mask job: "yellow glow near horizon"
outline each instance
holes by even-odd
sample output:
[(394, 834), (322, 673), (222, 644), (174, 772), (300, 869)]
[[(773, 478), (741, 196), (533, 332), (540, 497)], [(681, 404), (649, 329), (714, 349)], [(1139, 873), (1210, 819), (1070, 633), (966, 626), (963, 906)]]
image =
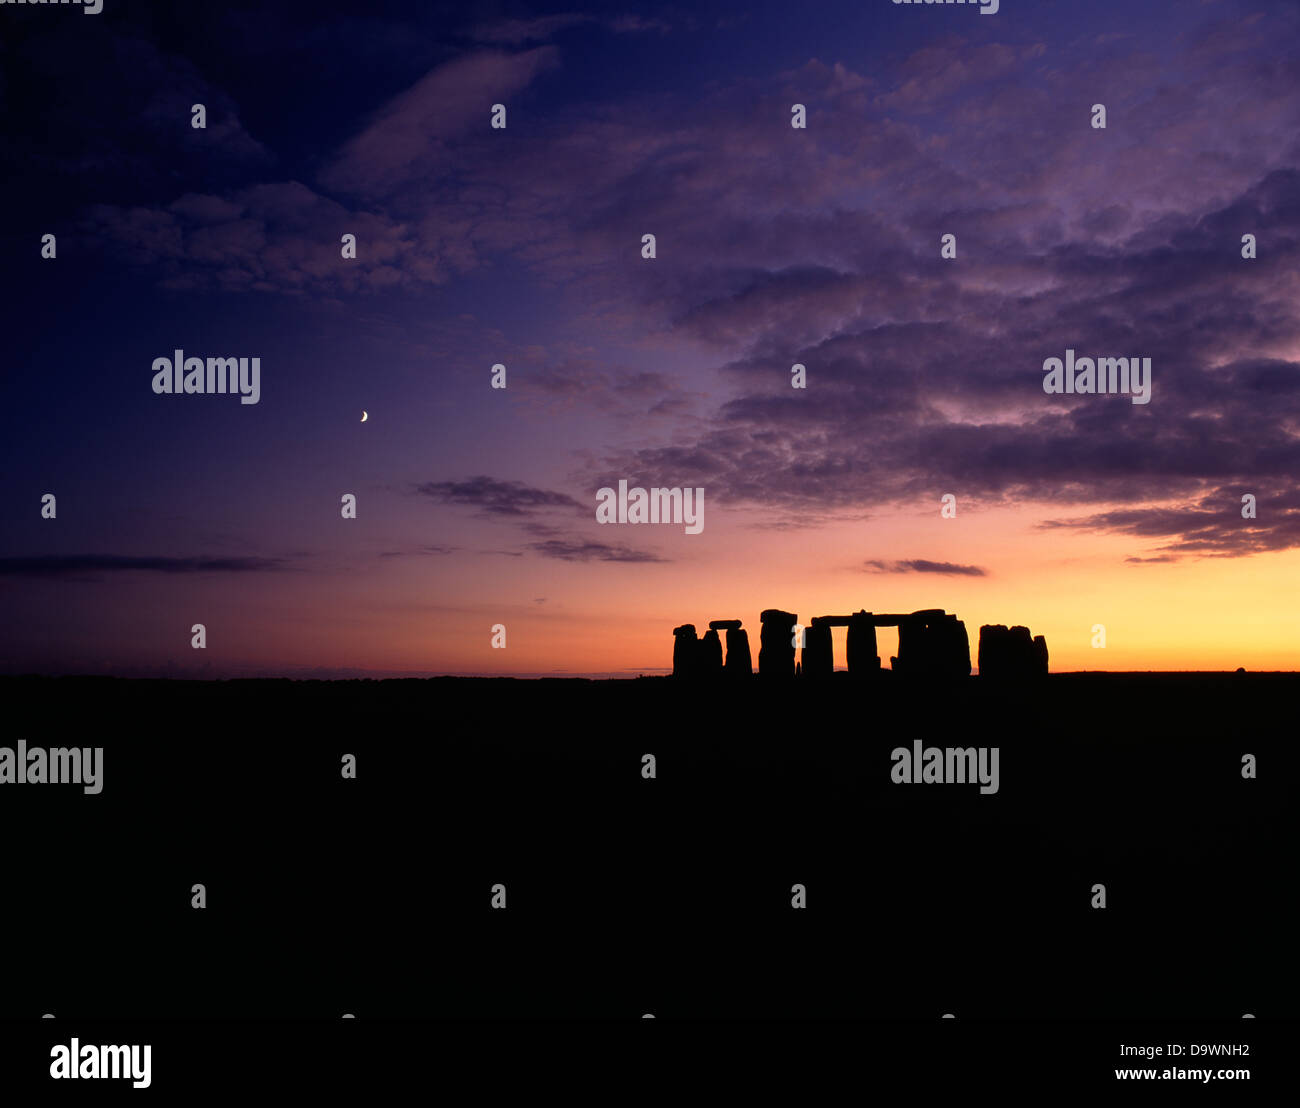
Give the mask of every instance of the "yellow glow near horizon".
[[(1023, 624), (1048, 639), (1052, 670), (1288, 670), (1300, 668), (1300, 552), (1288, 551), (1242, 558), (1191, 558), (1169, 563), (1132, 564), (1124, 558), (1154, 553), (1130, 538), (1067, 528), (1042, 528), (1012, 510), (939, 519), (937, 508), (932, 518), (904, 517), (837, 523), (804, 532), (757, 530), (738, 517), (711, 520), (704, 536), (664, 535), (656, 545), (671, 562), (639, 564), (550, 561), (520, 565), (448, 565), (431, 591), (447, 596), (499, 595), (500, 603), (436, 615), (442, 629), (434, 638), (417, 631), (385, 641), (384, 657), (403, 668), (465, 673), (588, 673), (657, 672), (671, 667), (672, 627), (688, 621), (703, 630), (710, 619), (741, 618), (757, 656), (759, 611), (768, 607), (787, 608), (802, 618), (858, 610), (901, 611), (940, 606), (966, 623), (974, 660), (981, 623)], [(986, 576), (866, 571), (866, 561), (894, 562), (909, 557), (983, 567)], [(489, 649), (489, 627), (498, 621), (508, 626), (507, 650)], [(1106, 649), (1091, 647), (1095, 624), (1106, 627)], [(844, 663), (842, 640), (836, 639), (838, 666)], [(888, 646), (882, 641), (882, 663), (888, 666)]]

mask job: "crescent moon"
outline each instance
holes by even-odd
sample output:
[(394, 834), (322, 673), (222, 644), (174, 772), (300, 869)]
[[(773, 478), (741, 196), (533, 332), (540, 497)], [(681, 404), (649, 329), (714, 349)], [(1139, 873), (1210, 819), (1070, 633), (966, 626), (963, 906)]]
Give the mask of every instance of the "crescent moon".
[(363, 414), (361, 418), (361, 422), (366, 422), (368, 419), (368, 412), (363, 409)]

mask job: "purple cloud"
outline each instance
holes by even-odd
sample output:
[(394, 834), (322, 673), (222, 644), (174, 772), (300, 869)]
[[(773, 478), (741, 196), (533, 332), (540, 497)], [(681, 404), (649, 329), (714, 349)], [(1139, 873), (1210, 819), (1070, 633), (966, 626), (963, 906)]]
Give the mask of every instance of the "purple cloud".
[(917, 559), (895, 560), (897, 561), (868, 560), (864, 565), (877, 572), (906, 573), (910, 572), (942, 575), (965, 576), (987, 576), (987, 571), (979, 566)]
[(552, 510), (587, 512), (587, 508), (566, 494), (528, 486), (518, 481), (503, 481), (484, 476), (478, 476), (461, 481), (426, 482), (417, 487), (417, 492), (441, 503), (475, 508), (489, 516), (522, 517), (534, 512)]
[(600, 561), (630, 563), (662, 563), (670, 560), (648, 552), (636, 550), (628, 547), (588, 540), (568, 541), (555, 539), (529, 544), (529, 548), (546, 557), (569, 561)]
[(109, 572), (156, 572), (172, 574), (242, 573), (284, 570), (290, 565), (285, 559), (258, 557), (189, 557), (127, 556), (100, 554), (81, 554), (0, 558), (0, 576), (73, 578)]

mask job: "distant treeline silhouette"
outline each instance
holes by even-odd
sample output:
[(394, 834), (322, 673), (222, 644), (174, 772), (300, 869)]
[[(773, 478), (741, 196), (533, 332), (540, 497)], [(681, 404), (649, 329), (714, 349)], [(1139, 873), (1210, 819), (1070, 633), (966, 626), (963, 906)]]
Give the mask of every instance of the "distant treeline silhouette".
[[(861, 610), (850, 615), (815, 617), (803, 631), (801, 663), (795, 663), (798, 615), (779, 609), (766, 609), (760, 615), (759, 677), (775, 679), (826, 678), (834, 672), (831, 627), (847, 627), (847, 663), (849, 675), (865, 678), (880, 674), (881, 660), (877, 651), (876, 627), (898, 626), (898, 656), (890, 659), (892, 672), (906, 676), (933, 679), (965, 678), (971, 674), (969, 641), (964, 623), (942, 609), (926, 609), (907, 614), (881, 614)], [(694, 624), (685, 624), (674, 629), (673, 673), (674, 677), (709, 679), (752, 677), (753, 669), (748, 635), (740, 620), (714, 620), (700, 639)], [(977, 658), (981, 678), (1022, 679), (1048, 674), (1048, 652), (1044, 636), (1032, 637), (1027, 626), (982, 625)], [(719, 634), (726, 631), (726, 659)]]

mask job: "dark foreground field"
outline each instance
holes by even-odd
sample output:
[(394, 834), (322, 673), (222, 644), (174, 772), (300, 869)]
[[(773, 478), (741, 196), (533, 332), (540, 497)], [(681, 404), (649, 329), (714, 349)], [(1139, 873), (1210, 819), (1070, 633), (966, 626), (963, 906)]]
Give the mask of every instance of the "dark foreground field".
[[(824, 686), (686, 688), (665, 677), (624, 681), (453, 679), (369, 682), (165, 682), (100, 679), (0, 679), (6, 744), (104, 747), (103, 793), (91, 797), (75, 786), (0, 785), (0, 829), (5, 847), (4, 977), (0, 1015), (335, 1017), (659, 1017), (1160, 1018), (1291, 1015), (1298, 981), (1296, 675), (1076, 675), (1016, 688), (912, 686), (886, 677), (864, 689), (841, 677)], [(999, 786), (892, 784), (890, 751), (919, 739), (932, 746), (999, 746)], [(343, 754), (357, 756), (357, 780), (341, 778)], [(193, 884), (206, 885), (207, 909), (190, 908)], [(1242, 755), (1257, 756), (1258, 778), (1242, 778)], [(807, 909), (791, 908), (792, 885), (806, 886)], [(506, 885), (507, 909), (490, 907), (496, 883)], [(1091, 908), (1095, 883), (1106, 885), (1107, 908)], [(645, 753), (657, 759), (655, 779), (641, 776)]]

